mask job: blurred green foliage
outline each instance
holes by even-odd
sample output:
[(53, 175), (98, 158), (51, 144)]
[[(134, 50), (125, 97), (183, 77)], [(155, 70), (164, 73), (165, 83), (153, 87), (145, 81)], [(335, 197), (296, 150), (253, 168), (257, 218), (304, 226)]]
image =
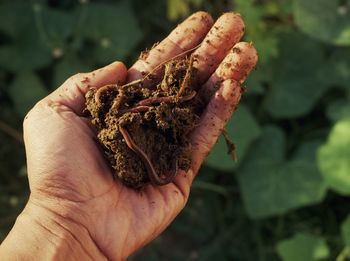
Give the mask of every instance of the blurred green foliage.
[(71, 75), (81, 71), (87, 71), (117, 59), (124, 60), (129, 66), (137, 58), (140, 51), (160, 40), (184, 17), (197, 10), (206, 10), (217, 18), (222, 12), (233, 11), (241, 13), (247, 25), (245, 41), (253, 41), (259, 52), (259, 65), (245, 84), (247, 90), (239, 108), (226, 127), (236, 143), (238, 159), (235, 163), (228, 156), (224, 141), (221, 137), (193, 185), (192, 193), (188, 205), (166, 232), (132, 258), (138, 260), (210, 260), (347, 260), (350, 256), (350, 120), (350, 0), (178, 0), (112, 1), (34, 0), (30, 1), (0, 0), (0, 222), (0, 238), (4, 238), (27, 199), (29, 191), (26, 176), (24, 151), (21, 136), (21, 121), (29, 108)]

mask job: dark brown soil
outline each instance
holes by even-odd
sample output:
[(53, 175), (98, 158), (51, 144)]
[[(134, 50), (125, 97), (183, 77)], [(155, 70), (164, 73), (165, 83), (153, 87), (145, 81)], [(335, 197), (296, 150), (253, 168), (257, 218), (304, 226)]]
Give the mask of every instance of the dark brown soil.
[(151, 84), (152, 80), (150, 74), (143, 79), (122, 86), (110, 85), (98, 89), (91, 89), (86, 95), (86, 106), (92, 117), (92, 123), (96, 126), (98, 133), (97, 137), (101, 144), (107, 158), (114, 170), (115, 175), (125, 184), (135, 188), (139, 188), (148, 183), (163, 185), (173, 181), (178, 169), (188, 170), (191, 163), (189, 135), (198, 122), (199, 117), (194, 108), (196, 93), (193, 86), (194, 70), (192, 66), (192, 58), (185, 57), (169, 61), (164, 66), (163, 78), (158, 82)]

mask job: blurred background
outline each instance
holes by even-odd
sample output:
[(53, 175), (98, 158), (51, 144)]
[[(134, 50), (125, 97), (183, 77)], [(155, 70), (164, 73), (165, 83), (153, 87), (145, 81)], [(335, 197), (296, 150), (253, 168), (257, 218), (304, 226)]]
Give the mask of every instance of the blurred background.
[(22, 134), (22, 120), (27, 111), (40, 99), (56, 88), (69, 76), (78, 72), (88, 71), (118, 59), (125, 61), (129, 67), (142, 51), (164, 38), (177, 23), (196, 10), (209, 11), (215, 19), (224, 12), (233, 10), (240, 13), (245, 20), (247, 30), (244, 41), (253, 41), (259, 52), (259, 65), (245, 84), (246, 92), (236, 114), (228, 124), (227, 129), (236, 145), (238, 159), (235, 163), (228, 155), (224, 140), (220, 138), (194, 183), (192, 192), (188, 205), (171, 226), (156, 240), (133, 256), (132, 260), (272, 260), (296, 261), (327, 260), (350, 260), (350, 33), (350, 0), (145, 0), (141, 1), (35, 0), (30, 1), (0, 0), (0, 241), (5, 237), (28, 198), (28, 188)]

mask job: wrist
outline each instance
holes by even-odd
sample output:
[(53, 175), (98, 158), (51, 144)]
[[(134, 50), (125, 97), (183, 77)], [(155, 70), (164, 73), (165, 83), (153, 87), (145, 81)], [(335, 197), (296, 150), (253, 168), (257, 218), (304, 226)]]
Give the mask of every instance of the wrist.
[(14, 226), (0, 247), (0, 256), (6, 260), (107, 260), (90, 237), (89, 233), (81, 226), (73, 221), (62, 217), (51, 211), (42, 207), (28, 203), (25, 209), (18, 217)]

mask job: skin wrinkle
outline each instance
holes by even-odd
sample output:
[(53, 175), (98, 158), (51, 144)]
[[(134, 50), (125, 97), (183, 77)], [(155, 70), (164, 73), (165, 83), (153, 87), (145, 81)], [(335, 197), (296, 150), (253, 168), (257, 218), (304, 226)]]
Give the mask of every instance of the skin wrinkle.
[[(54, 235), (58, 238), (59, 238), (61, 242), (67, 246), (72, 251), (70, 252), (74, 252), (74, 250), (71, 245), (66, 243), (65, 238), (58, 234), (54, 232), (45, 226), (35, 218), (34, 219), (30, 219), (32, 220), (38, 225), (51, 234)], [(92, 259), (90, 260), (94, 260), (89, 254), (86, 250), (82, 245), (80, 241), (68, 230), (52, 219), (52, 221), (62, 228), (70, 234), (72, 238), (76, 239), (76, 240), (83, 250), (85, 250), (85, 253)], [(57, 250), (59, 248), (58, 244), (50, 240), (50, 238), (48, 238), (46, 239), (52, 243), (52, 244), (56, 246)], [(56, 253), (55, 255), (57, 255)]]
[[(122, 198), (121, 196), (126, 188), (124, 186), (120, 186), (120, 190), (118, 191), (117, 189), (118, 195), (114, 198), (118, 199), (114, 202), (112, 202), (111, 210), (112, 209), (118, 209), (122, 212), (123, 207), (119, 205), (122, 200)], [(109, 242), (105, 248), (100, 247), (101, 251), (103, 249), (108, 249), (112, 243), (113, 241), (108, 237), (104, 237), (104, 240), (101, 242)], [(105, 235), (111, 236), (113, 237), (115, 235), (111, 235), (110, 232), (109, 227), (106, 227), (108, 230), (103, 233)], [(124, 244), (121, 244), (122, 248), (121, 251), (118, 252), (123, 253)], [(128, 220), (128, 214), (125, 214), (126, 218), (122, 219), (124, 220)], [(114, 244), (113, 246), (112, 244), (111, 248), (115, 248)], [(127, 239), (127, 236), (124, 236), (125, 240)], [(104, 219), (107, 220), (108, 220), (108, 216)], [(130, 226), (127, 224), (123, 224), (125, 228), (125, 225)], [(120, 237), (123, 238), (123, 236), (119, 234)], [(121, 260), (124, 260), (126, 258), (121, 258)], [(98, 232), (93, 233), (96, 234), (95, 236), (97, 236), (97, 233)], [(98, 216), (99, 221), (100, 220), (100, 216)], [(128, 227), (127, 229), (126, 227), (126, 231), (128, 231)], [(120, 260), (120, 258), (119, 258), (115, 260)]]
[[(43, 188), (44, 186), (37, 187), (34, 192), (43, 195), (43, 196), (49, 194), (54, 198), (59, 198), (64, 199), (63, 195), (70, 195), (79, 194), (73, 189), (75, 188), (69, 189), (71, 188), (61, 188), (64, 186), (56, 186), (51, 182), (47, 182), (47, 183), (43, 185), (49, 184), (49, 188)], [(70, 201), (78, 203), (82, 202), (82, 200), (73, 200), (71, 199), (76, 197), (74, 196), (69, 196), (70, 200)]]
[[(80, 96), (81, 97), (84, 99), (85, 102), (85, 93), (82, 89), (82, 88), (79, 84), (75, 83), (74, 85), (76, 89)], [(80, 111), (81, 112), (76, 111), (74, 112), (78, 115), (80, 115), (84, 112)], [(91, 88), (90, 85), (87, 85), (85, 89), (87, 89), (86, 91), (90, 89)]]
[[(113, 189), (114, 187), (112, 183), (107, 191), (107, 192), (103, 192), (102, 194), (94, 195), (89, 196), (87, 199), (82, 200), (78, 200), (71, 198), (70, 199), (75, 202), (82, 203), (87, 203), (89, 200), (98, 198), (103, 196), (108, 193), (109, 193), (109, 191)], [(66, 186), (70, 184), (61, 185), (57, 187), (56, 187), (52, 184), (60, 183), (58, 184), (62, 184), (61, 180), (62, 181), (65, 181), (65, 176), (63, 175), (62, 179), (59, 180), (59, 182), (52, 180), (52, 178), (56, 177), (57, 178), (62, 176), (60, 175), (54, 175), (56, 176), (52, 177), (51, 176), (51, 181), (49, 180), (50, 187), (60, 188)], [(72, 191), (76, 190), (74, 188), (74, 187), (72, 187), (67, 190)], [(68, 173), (71, 171), (67, 170), (66, 173)], [(45, 174), (41, 176), (47, 176)], [(58, 195), (59, 194), (55, 195), (58, 196)], [(87, 197), (86, 194), (85, 197)]]
[[(48, 232), (48, 233), (53, 235), (60, 239), (63, 239), (55, 233), (54, 233), (42, 224), (37, 220), (35, 219), (30, 219), (42, 228)], [(57, 248), (58, 248), (58, 244), (50, 239), (51, 238), (47, 238), (48, 241)], [(63, 240), (62, 242), (65, 244), (67, 243)], [(70, 249), (70, 246), (69, 247)]]
[[(59, 102), (49, 99), (49, 100), (44, 102), (40, 102), (35, 106), (38, 106), (42, 108), (44, 110), (37, 110), (39, 111), (43, 111), (41, 112), (44, 116), (46, 111), (47, 115), (54, 114), (60, 117), (65, 120), (70, 119), (73, 117), (77, 115), (71, 111), (73, 111), (73, 108)], [(34, 112), (29, 112), (28, 115), (30, 118), (30, 114)], [(29, 117), (25, 120), (28, 121)], [(40, 117), (43, 115), (37, 115)]]
[[(83, 252), (85, 252), (85, 254), (91, 259), (89, 260), (94, 260), (90, 254), (80, 241), (75, 235), (74, 237), (74, 234), (68, 230), (68, 229), (61, 225), (53, 219), (52, 220), (55, 224), (63, 229), (68, 233), (69, 233), (70, 237), (74, 239), (74, 240), (78, 242), (78, 244)], [(73, 253), (74, 251), (75, 253), (75, 248), (74, 250), (70, 244), (67, 244)]]
[(89, 229), (82, 223), (75, 221), (74, 219), (67, 215), (68, 216), (64, 216), (57, 212), (52, 210), (48, 207), (44, 206), (43, 204), (39, 204), (31, 199), (33, 198), (31, 197), (30, 197), (28, 202), (30, 202), (35, 205), (44, 209), (48, 211), (54, 215), (56, 215), (62, 218), (71, 222), (79, 227), (82, 227), (85, 231), (88, 236), (89, 240), (90, 238), (94, 244), (101, 254), (103, 253), (96, 242), (94, 240), (90, 233)]
[[(189, 195), (189, 190), (184, 188), (184, 186), (180, 184), (179, 185), (180, 179), (180, 178), (187, 179), (181, 175), (179, 175), (183, 173), (182, 172), (181, 170), (180, 172), (177, 176), (177, 177), (173, 182), (173, 183), (178, 189), (180, 193), (184, 200), (184, 204), (182, 205), (185, 205), (188, 199)], [(187, 173), (188, 173), (192, 170), (190, 169)], [(191, 176), (190, 174), (189, 176)]]
[(141, 75), (142, 73), (140, 72), (151, 72), (153, 70), (149, 64), (148, 64), (146, 60), (141, 59), (139, 60), (141, 65), (142, 65), (143, 69), (139, 68), (138, 67), (138, 71)]
[(173, 183), (175, 187), (176, 190), (173, 191), (176, 191), (178, 195), (179, 193), (179, 198), (180, 196), (182, 200), (183, 198), (183, 204), (182, 202), (181, 206), (185, 206), (186, 203), (188, 199), (189, 194), (188, 196), (187, 190), (186, 193), (184, 189), (179, 183), (178, 185), (178, 181), (175, 180)]
[[(53, 218), (52, 220), (55, 224), (63, 229), (70, 234), (71, 237), (76, 241), (77, 241), (81, 248), (88, 256), (91, 260), (95, 260), (94, 259), (86, 248), (78, 238), (68, 229), (66, 227), (62, 225), (58, 222), (56, 222)], [(68, 244), (69, 246), (72, 250), (73, 253), (75, 251), (72, 249), (70, 244)], [(101, 253), (100, 253), (101, 255), (103, 254)]]
[[(53, 181), (55, 182), (50, 182), (50, 184), (61, 183), (63, 182), (59, 182)], [(56, 175), (55, 177), (60, 177), (60, 175)], [(74, 189), (72, 186), (71, 190), (73, 191)], [(70, 170), (66, 171), (64, 171), (68, 173)], [(45, 174), (41, 176), (47, 176)], [(95, 196), (91, 196), (91, 198), (93, 197)], [(65, 179), (61, 180), (64, 181), (64, 180)], [(112, 185), (111, 186), (112, 188)]]
[(74, 114), (72, 111), (73, 108), (52, 99), (49, 99), (47, 100), (41, 104), (44, 110), (46, 109), (52, 113), (53, 112), (59, 115), (65, 114), (63, 113)]
[(191, 168), (193, 171), (193, 173), (197, 173), (200, 167), (203, 156), (204, 155), (207, 153), (205, 152), (211, 149), (210, 143), (208, 142), (208, 138), (207, 136), (202, 134), (203, 133), (198, 133), (200, 134), (197, 134), (195, 139), (195, 143), (199, 143), (201, 144), (200, 146), (198, 145), (196, 146), (198, 151), (200, 151), (201, 155), (201, 157), (198, 157), (194, 158)]
[[(88, 233), (91, 239), (94, 241), (92, 236), (90, 235), (90, 231), (86, 228), (88, 227), (83, 226), (83, 224), (79, 222), (77, 222), (72, 218), (70, 216), (64, 215), (59, 214), (59, 213), (52, 210), (48, 207), (45, 207), (44, 205), (36, 203), (37, 202), (33, 200), (33, 196), (31, 195), (30, 199), (29, 197), (29, 202), (31, 202), (33, 204), (39, 206), (37, 207), (41, 207), (50, 211), (50, 209), (53, 214), (56, 214), (64, 219), (68, 219), (69, 220), (77, 225), (81, 225)], [(72, 213), (75, 213), (76, 215), (76, 211)], [(78, 207), (74, 207), (75, 209)], [(79, 213), (81, 214), (85, 213), (83, 212), (84, 213)]]
[[(133, 226), (135, 227), (131, 227), (131, 231), (133, 232), (129, 234), (133, 235), (131, 234), (135, 235), (139, 234), (139, 230), (138, 232), (136, 229), (137, 226)], [(130, 237), (126, 236), (123, 242), (123, 251), (127, 245), (128, 247), (128, 243), (127, 242), (129, 238)], [(143, 240), (145, 241), (139, 243), (140, 247), (145, 246), (143, 245), (147, 244), (147, 240)], [(132, 251), (133, 252), (135, 252), (137, 250), (136, 246)], [(126, 260), (127, 259), (127, 255), (126, 257), (122, 257), (122, 260)]]
[[(82, 200), (75, 200), (71, 198), (69, 200), (76, 203), (83, 203), (85, 204), (90, 202), (90, 201), (98, 199), (103, 197), (108, 194), (115, 188), (113, 184), (112, 183), (106, 191), (100, 194), (91, 196), (92, 197)], [(58, 195), (51, 195), (54, 197), (59, 199), (66, 200), (66, 198), (58, 196), (61, 194), (56, 194)], [(51, 185), (51, 181), (49, 187), (53, 187), (55, 188), (53, 184), (57, 183), (58, 182), (53, 182)], [(68, 191), (74, 191), (74, 190), (73, 186), (72, 188), (68, 188)], [(42, 192), (43, 195), (47, 193), (49, 191), (45, 190)], [(41, 191), (40, 186), (37, 191)], [(55, 187), (57, 188), (61, 188), (61, 186), (57, 186), (59, 187)]]
[[(140, 231), (136, 230), (137, 228), (142, 227), (142, 222), (141, 225), (139, 225), (137, 224), (133, 226), (132, 227), (130, 223), (128, 225), (127, 223), (128, 229), (125, 230), (128, 231), (132, 231), (130, 232), (128, 232), (124, 238), (122, 246), (122, 250), (124, 250), (128, 245), (129, 247), (128, 241), (132, 235), (136, 235), (140, 234)], [(135, 214), (130, 214), (129, 210), (127, 213), (128, 213), (127, 217), (130, 216), (140, 216), (138, 212), (135, 212), (136, 209), (132, 211)], [(122, 257), (122, 260), (126, 260), (128, 258), (126, 257)], [(142, 219), (137, 219), (137, 221), (140, 220), (142, 221)], [(150, 216), (150, 214), (146, 215), (144, 216)], [(132, 205), (133, 203), (134, 202), (129, 203)], [(125, 251), (121, 251), (122, 254)], [(146, 195), (143, 196), (147, 196), (147, 193)], [(133, 233), (130, 233), (132, 232), (133, 230)]]
[[(158, 219), (157, 222), (154, 218), (149, 220), (154, 223), (152, 234), (151, 232), (149, 238), (145, 238), (145, 240), (141, 243), (144, 245), (151, 241), (151, 240), (156, 237), (154, 235), (158, 234), (157, 231), (159, 230), (159, 226), (156, 225), (159, 224)], [(157, 193), (159, 195), (163, 202), (167, 202), (167, 200), (163, 192), (162, 194), (158, 189), (156, 189), (153, 185), (150, 189)], [(156, 212), (156, 209), (152, 208), (150, 208), (150, 216), (156, 216), (156, 218), (163, 220), (162, 219), (164, 218), (157, 217)], [(154, 193), (146, 193), (150, 195), (153, 194), (154, 196)], [(156, 203), (161, 204), (159, 201)], [(160, 198), (158, 197), (157, 197), (155, 198)]]
[(172, 35), (171, 34), (167, 36), (166, 39), (168, 39), (172, 44), (178, 48), (179, 49), (175, 52), (179, 52), (180, 53), (186, 51), (186, 48), (183, 48), (181, 45), (171, 38)]
[[(150, 186), (149, 186), (145, 192), (145, 197), (146, 197), (145, 201), (154, 202), (152, 206), (151, 204), (152, 207), (147, 208), (148, 210), (148, 216), (153, 218), (150, 218), (151, 223), (153, 219), (153, 221), (155, 225), (152, 232), (150, 235), (152, 238), (154, 234), (156, 233), (157, 229), (158, 226), (155, 224), (159, 224), (158, 221), (155, 221), (153, 217), (158, 218), (156, 214), (157, 214), (157, 208), (153, 207), (155, 205), (162, 205), (162, 200), (164, 204), (166, 201), (166, 199), (162, 193), (160, 193), (159, 189), (157, 189), (152, 185)], [(150, 240), (149, 238), (145, 238), (144, 242), (142, 243), (144, 244)], [(136, 212), (135, 213), (136, 216), (140, 213)], [(141, 225), (137, 225), (142, 227), (142, 223), (139, 224)], [(157, 193), (157, 195), (154, 194)]]
[[(82, 115), (82, 111), (79, 112), (74, 108), (75, 107), (70, 105), (70, 102), (65, 101), (68, 100), (74, 100), (74, 97), (73, 99), (66, 95), (65, 92), (58, 91), (60, 92), (57, 93), (60, 98), (57, 105), (55, 106), (59, 107), (63, 107), (62, 108), (66, 107), (68, 109), (64, 110), (63, 108), (62, 112), (66, 111), (71, 113), (74, 112), (74, 114), (80, 116)], [(52, 99), (47, 101), (48, 104), (46, 104), (50, 107), (54, 108), (53, 106), (48, 103), (51, 102), (53, 103), (53, 101)], [(76, 87), (76, 89), (80, 94), (81, 92), (80, 88)], [(63, 95), (64, 97), (64, 98), (62, 97)], [(78, 97), (81, 98), (83, 97)], [(59, 114), (59, 111), (58, 112)]]
[(164, 193), (163, 190), (166, 189), (168, 191), (170, 188), (172, 184), (168, 184), (170, 185), (167, 185), (167, 187), (159, 188), (154, 187), (153, 189), (159, 194), (163, 201), (165, 205), (169, 206), (171, 202), (171, 200), (169, 200), (169, 196), (168, 193)]

